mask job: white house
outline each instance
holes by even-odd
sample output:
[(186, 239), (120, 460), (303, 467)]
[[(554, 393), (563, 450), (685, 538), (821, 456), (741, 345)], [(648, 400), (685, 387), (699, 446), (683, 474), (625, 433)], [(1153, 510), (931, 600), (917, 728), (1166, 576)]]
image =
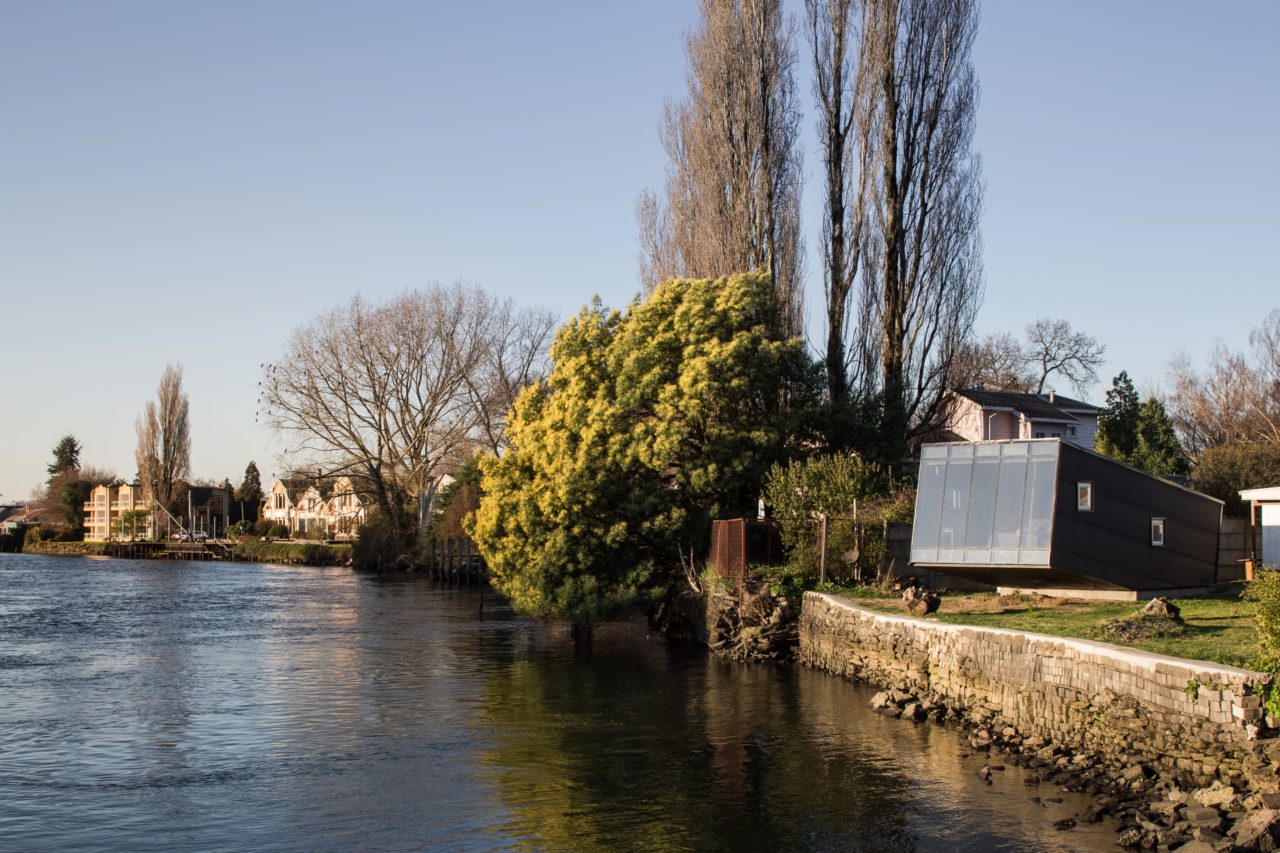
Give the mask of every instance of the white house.
[(288, 528), (290, 535), (299, 532), (315, 534), (318, 538), (353, 539), (358, 529), (367, 519), (367, 506), (348, 477), (299, 477), (276, 479), (265, 497), (262, 518), (273, 524), (280, 524)]
[(1257, 555), (1261, 562), (1274, 565), (1280, 565), (1280, 486), (1238, 491), (1239, 497), (1250, 504), (1249, 517), (1250, 531), (1259, 521), (1258, 517), (1260, 508), (1261, 545), (1261, 554)]

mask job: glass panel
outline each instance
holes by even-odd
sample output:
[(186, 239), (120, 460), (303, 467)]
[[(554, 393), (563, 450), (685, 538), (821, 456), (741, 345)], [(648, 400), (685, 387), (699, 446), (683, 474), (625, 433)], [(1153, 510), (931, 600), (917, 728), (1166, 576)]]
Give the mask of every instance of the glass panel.
[(1092, 511), (1093, 507), (1093, 482), (1083, 481), (1077, 483), (1077, 509), (1080, 511)]
[(912, 551), (918, 548), (937, 549), (942, 510), (943, 485), (946, 468), (945, 460), (933, 461), (922, 459), (921, 470), (918, 483), (917, 508), (912, 536)]
[(1019, 563), (1025, 565), (1049, 565), (1049, 553), (1048, 549), (1039, 550), (1029, 549), (1025, 549), (1020, 552)]
[(1154, 546), (1164, 546), (1165, 542), (1165, 518), (1152, 517), (1151, 522), (1151, 544)]
[(963, 548), (969, 503), (970, 483), (973, 465), (972, 459), (952, 458), (948, 460), (943, 498), (942, 523), (939, 539), (939, 548), (945, 549)]
[(1027, 481), (1026, 498), (1024, 505), (1022, 538), (1021, 547), (1025, 549), (1049, 549), (1050, 542), (1056, 475), (1057, 459), (1037, 455), (1033, 445)]
[[(997, 485), (1001, 460), (997, 457), (980, 454), (974, 460), (972, 480), (969, 499), (969, 508), (965, 544), (967, 548), (989, 549), (992, 545), (992, 536), (996, 510)], [(989, 446), (993, 449), (998, 450), (998, 446)]]
[(1013, 550), (1019, 547), (1027, 464), (1027, 459), (1023, 458), (1005, 458), (1001, 461), (998, 486), (998, 494), (995, 512), (995, 530), (993, 547)]

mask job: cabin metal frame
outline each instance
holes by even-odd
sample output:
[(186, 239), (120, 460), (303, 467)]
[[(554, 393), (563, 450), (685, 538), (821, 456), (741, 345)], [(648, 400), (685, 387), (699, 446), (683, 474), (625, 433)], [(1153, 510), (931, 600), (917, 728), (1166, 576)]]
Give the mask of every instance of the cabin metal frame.
[(1055, 438), (933, 444), (922, 446), (911, 550), (911, 564), (1006, 589), (1088, 597), (1131, 599), (1211, 590), (1217, 582), (1217, 552), (1223, 502), (1063, 441)]

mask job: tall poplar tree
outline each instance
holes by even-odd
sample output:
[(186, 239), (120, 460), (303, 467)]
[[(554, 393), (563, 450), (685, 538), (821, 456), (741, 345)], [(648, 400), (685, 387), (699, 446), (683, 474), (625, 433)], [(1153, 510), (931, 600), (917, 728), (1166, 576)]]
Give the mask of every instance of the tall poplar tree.
[(159, 383), (156, 401), (148, 401), (143, 412), (136, 421), (137, 447), (135, 456), (141, 484), (152, 491), (153, 498), (167, 510), (178, 495), (178, 485), (190, 476), (190, 459), (191, 441), (188, 398), (182, 387), (182, 365), (167, 365)]
[[(979, 224), (983, 190), (979, 158), (972, 148), (979, 88), (970, 55), (979, 17), (976, 0), (816, 0), (807, 4), (820, 106), (819, 129), (827, 178), (824, 227), (828, 326), (827, 371), (849, 371), (853, 383), (831, 383), (834, 398), (856, 382), (858, 394), (881, 407), (882, 455), (892, 459), (904, 453), (907, 439), (934, 426), (940, 417), (954, 362), (967, 345), (983, 290)], [(849, 48), (856, 32), (856, 58)]]
[(647, 292), (671, 277), (708, 278), (762, 270), (773, 284), (775, 325), (788, 337), (803, 333), (800, 218), (801, 156), (798, 140), (800, 116), (794, 85), (794, 27), (782, 11), (782, 0), (702, 0), (699, 27), (687, 38), (688, 92), (684, 101), (666, 106), (661, 137), (670, 161), (663, 195), (643, 194), (638, 205), (642, 276)]

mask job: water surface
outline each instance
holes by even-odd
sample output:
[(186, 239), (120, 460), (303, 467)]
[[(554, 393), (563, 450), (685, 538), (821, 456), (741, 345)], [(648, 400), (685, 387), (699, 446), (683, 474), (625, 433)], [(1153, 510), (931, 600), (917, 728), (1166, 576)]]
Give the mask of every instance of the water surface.
[(335, 569), (0, 555), (0, 850), (734, 850), (1083, 850), (1112, 848), (1115, 835), (1106, 825), (1055, 831), (1053, 821), (1084, 811), (1086, 799), (1024, 784), (1022, 772), (1011, 767), (983, 786), (974, 775), (984, 762), (951, 729), (887, 719), (868, 711), (869, 688), (801, 668), (730, 663), (664, 639), (636, 623), (602, 627), (589, 653), (576, 650), (566, 629), (518, 618), (490, 592), (452, 590), (416, 577), (378, 578)]

